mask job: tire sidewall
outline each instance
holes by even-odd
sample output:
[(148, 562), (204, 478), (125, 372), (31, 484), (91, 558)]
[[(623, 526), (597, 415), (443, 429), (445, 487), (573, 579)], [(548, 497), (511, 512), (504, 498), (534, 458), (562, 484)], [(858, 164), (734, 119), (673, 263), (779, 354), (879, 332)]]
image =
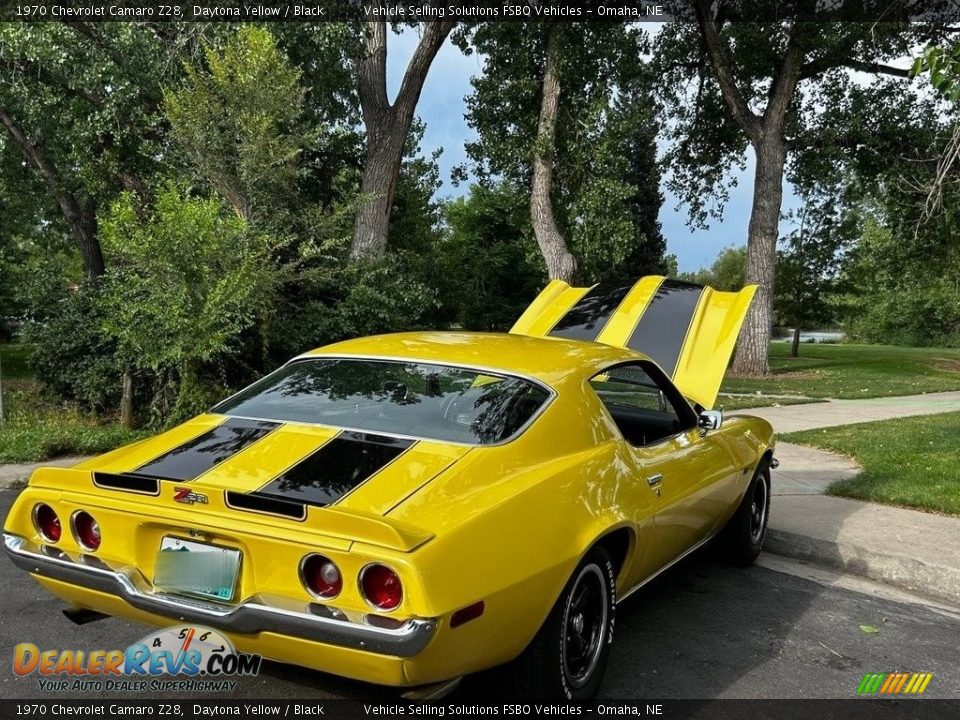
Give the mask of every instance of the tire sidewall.
[[(745, 531), (747, 540), (757, 554), (761, 551), (768, 531), (771, 496), (771, 482), (769, 465), (765, 460), (757, 470), (748, 490), (748, 494), (745, 500)], [(757, 541), (753, 540), (750, 524), (750, 506), (757, 483), (765, 483), (765, 502), (763, 527)]]
[[(557, 677), (561, 696), (569, 700), (584, 700), (592, 698), (597, 692), (602, 681), (614, 636), (616, 597), (616, 572), (610, 556), (601, 548), (595, 548), (579, 563), (559, 599), (556, 608), (556, 622), (552, 639), (554, 643), (555, 653), (554, 661), (551, 665)], [(590, 565), (596, 565), (605, 581), (607, 613), (606, 634), (600, 652), (600, 656), (587, 681), (581, 687), (573, 687), (569, 682), (564, 666), (565, 627), (566, 623), (565, 610), (578, 580)]]

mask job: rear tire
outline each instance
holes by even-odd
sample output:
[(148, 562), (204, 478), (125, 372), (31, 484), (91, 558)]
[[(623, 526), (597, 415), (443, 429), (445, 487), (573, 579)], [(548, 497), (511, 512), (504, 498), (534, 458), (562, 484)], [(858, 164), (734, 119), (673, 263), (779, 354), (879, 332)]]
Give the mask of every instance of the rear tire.
[(588, 700), (596, 694), (601, 684), (613, 639), (616, 587), (616, 572), (609, 554), (600, 546), (590, 551), (578, 565), (543, 625), (522, 655), (505, 669), (514, 697), (550, 700)]
[(747, 566), (753, 563), (761, 552), (767, 530), (770, 502), (770, 473), (769, 462), (765, 457), (759, 465), (736, 512), (718, 537), (721, 552), (731, 563), (742, 566)]

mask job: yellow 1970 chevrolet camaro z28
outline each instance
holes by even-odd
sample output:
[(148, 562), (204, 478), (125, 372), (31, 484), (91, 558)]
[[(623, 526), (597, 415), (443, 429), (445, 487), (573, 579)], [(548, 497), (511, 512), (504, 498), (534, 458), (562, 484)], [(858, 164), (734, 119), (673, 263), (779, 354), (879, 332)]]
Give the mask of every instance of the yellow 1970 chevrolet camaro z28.
[(124, 447), (73, 467), (37, 469), (6, 519), (3, 543), (10, 559), (68, 605), (68, 618), (114, 615), (156, 625), (189, 622), (218, 629), (240, 650), (353, 678), (394, 686), (443, 686), (466, 674), (512, 662), (507, 677), (525, 697), (584, 699), (598, 691), (612, 640), (616, 602), (714, 536), (735, 563), (749, 564), (762, 549), (769, 506), (773, 442), (770, 424), (751, 416), (724, 418), (711, 408), (755, 287), (731, 294), (660, 277), (645, 277), (629, 286), (578, 288), (551, 281), (508, 333), (418, 332), (349, 340), (306, 353), (202, 415), (153, 438)]

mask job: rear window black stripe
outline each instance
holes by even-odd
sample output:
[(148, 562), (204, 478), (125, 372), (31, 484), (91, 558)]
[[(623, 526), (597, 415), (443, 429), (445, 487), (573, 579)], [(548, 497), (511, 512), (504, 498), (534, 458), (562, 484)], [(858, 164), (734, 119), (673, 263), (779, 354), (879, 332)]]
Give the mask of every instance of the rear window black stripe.
[(417, 441), (346, 430), (257, 491), (257, 495), (310, 505), (325, 506), (335, 502), (368, 479), (382, 470), (413, 445)]
[(228, 507), (236, 509), (286, 517), (303, 521), (306, 517), (306, 506), (302, 503), (293, 502), (263, 495), (257, 492), (247, 494), (235, 491), (226, 491), (225, 496), (225, 501)]
[(614, 285), (601, 283), (590, 290), (575, 303), (560, 319), (549, 332), (549, 336), (581, 340), (596, 340), (606, 324), (623, 301), (633, 286), (629, 285)]
[(193, 480), (233, 456), (279, 427), (281, 423), (235, 418), (228, 418), (226, 421), (191, 440), (136, 468), (131, 474), (181, 482)]
[(663, 281), (650, 301), (627, 342), (627, 347), (648, 355), (670, 376), (674, 374), (682, 348), (704, 288), (700, 285), (669, 279)]
[(159, 495), (159, 479), (129, 474), (119, 474), (99, 472), (93, 472), (93, 481), (96, 486), (107, 489), (153, 495)]

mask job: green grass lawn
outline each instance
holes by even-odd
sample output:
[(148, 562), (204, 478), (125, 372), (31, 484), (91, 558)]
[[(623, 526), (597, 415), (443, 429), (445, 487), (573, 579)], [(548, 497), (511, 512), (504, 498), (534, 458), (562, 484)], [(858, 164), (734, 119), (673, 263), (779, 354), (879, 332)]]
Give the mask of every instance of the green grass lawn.
[(778, 438), (784, 441), (812, 445), (852, 456), (863, 468), (863, 473), (852, 479), (838, 482), (830, 487), (829, 494), (960, 515), (960, 464), (958, 460), (958, 446), (960, 435), (960, 412), (858, 424), (785, 434)]
[(29, 345), (17, 343), (0, 343), (0, 368), (3, 380), (12, 379), (20, 379), (32, 377), (32, 373), (27, 363), (31, 350)]
[(747, 408), (816, 403), (826, 401), (822, 400), (805, 398), (786, 398), (772, 397), (761, 395), (751, 395), (744, 397), (733, 397), (719, 396), (716, 401), (715, 408), (727, 411), (732, 411)]
[(840, 344), (802, 344), (798, 359), (788, 358), (789, 343), (778, 342), (771, 345), (770, 363), (772, 371), (769, 377), (726, 377), (721, 392), (781, 394), (793, 394), (819, 398), (860, 398), (916, 394), (960, 389), (960, 349), (926, 348)]
[(55, 401), (45, 396), (31, 374), (26, 362), (29, 352), (29, 347), (15, 344), (0, 344), (0, 358), (2, 362), (5, 424), (0, 425), (0, 463), (39, 462), (60, 456), (102, 453), (147, 435), (148, 433), (126, 430), (114, 422), (101, 420), (81, 411), (72, 404)]

